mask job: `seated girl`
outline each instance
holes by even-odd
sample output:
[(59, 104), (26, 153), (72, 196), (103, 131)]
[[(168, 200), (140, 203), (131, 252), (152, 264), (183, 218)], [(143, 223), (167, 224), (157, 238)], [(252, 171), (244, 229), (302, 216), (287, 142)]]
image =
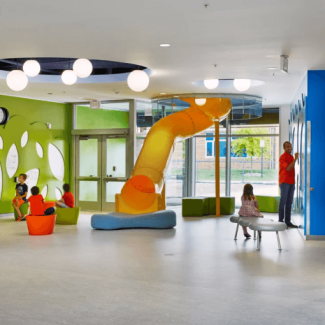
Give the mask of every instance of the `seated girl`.
[[(239, 211), (239, 216), (244, 217), (262, 217), (263, 219), (263, 216), (259, 210), (258, 209), (258, 201), (256, 197), (254, 196), (253, 191), (253, 186), (250, 184), (246, 184), (244, 187), (243, 192), (243, 196), (241, 197), (242, 203), (242, 205)], [(251, 236), (247, 231), (247, 227), (242, 226), (245, 238), (250, 238)]]

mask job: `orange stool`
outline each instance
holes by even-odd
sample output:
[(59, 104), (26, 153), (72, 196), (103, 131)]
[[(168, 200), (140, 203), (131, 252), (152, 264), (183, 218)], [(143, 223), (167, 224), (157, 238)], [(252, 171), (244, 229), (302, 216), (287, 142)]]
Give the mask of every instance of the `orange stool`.
[(45, 201), (43, 205), (44, 209), (45, 210), (46, 210), (51, 207), (55, 207), (55, 202), (49, 201)]
[(26, 218), (29, 235), (33, 236), (48, 235), (53, 234), (56, 218), (56, 214), (52, 215), (46, 216), (36, 216), (28, 215)]

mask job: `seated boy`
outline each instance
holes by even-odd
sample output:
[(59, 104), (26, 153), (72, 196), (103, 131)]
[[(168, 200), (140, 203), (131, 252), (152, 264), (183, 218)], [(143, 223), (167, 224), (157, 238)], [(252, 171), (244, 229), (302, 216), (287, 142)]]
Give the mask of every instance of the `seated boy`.
[(18, 183), (16, 186), (16, 195), (14, 199), (13, 200), (13, 206), (16, 211), (20, 219), (22, 216), (20, 209), (20, 206), (25, 203), (27, 203), (27, 197), (28, 187), (25, 183), (27, 176), (26, 174), (20, 174), (18, 178)]
[(69, 184), (64, 184), (63, 186), (64, 194), (60, 200), (56, 202), (56, 204), (58, 207), (65, 208), (73, 208), (74, 206), (74, 197), (72, 193), (70, 192), (70, 188)]
[[(35, 186), (31, 188), (31, 191), (32, 195), (28, 200), (28, 211), (27, 215), (39, 216), (50, 215), (55, 213), (56, 207), (51, 207), (45, 210), (43, 204), (44, 204), (44, 200), (43, 196), (39, 194), (39, 187)], [(27, 216), (25, 216), (20, 219), (22, 220)]]

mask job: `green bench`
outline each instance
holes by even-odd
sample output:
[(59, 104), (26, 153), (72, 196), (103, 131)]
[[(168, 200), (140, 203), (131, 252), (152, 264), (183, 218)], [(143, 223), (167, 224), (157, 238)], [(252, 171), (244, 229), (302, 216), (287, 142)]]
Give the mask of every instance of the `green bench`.
[[(216, 197), (191, 197), (187, 198), (182, 198), (182, 216), (198, 216), (200, 217), (206, 215), (216, 215)], [(235, 211), (235, 197), (220, 197), (220, 215), (232, 215)]]
[(57, 208), (56, 211), (56, 216), (57, 214), (56, 220), (56, 224), (67, 225), (76, 225), (78, 221), (80, 210), (80, 208), (79, 207), (75, 207), (73, 208)]
[(261, 212), (278, 213), (280, 198), (279, 196), (264, 196), (256, 195), (257, 201), (258, 199), (259, 211)]

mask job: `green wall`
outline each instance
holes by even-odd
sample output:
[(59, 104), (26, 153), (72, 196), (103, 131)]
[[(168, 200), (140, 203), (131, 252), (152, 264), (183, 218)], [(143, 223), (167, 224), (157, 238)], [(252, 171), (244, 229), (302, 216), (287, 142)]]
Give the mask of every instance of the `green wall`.
[[(72, 105), (41, 101), (14, 97), (0, 96), (0, 106), (9, 109), (10, 119), (5, 126), (0, 126), (0, 135), (3, 140), (3, 149), (0, 149), (0, 159), (2, 179), (2, 192), (0, 200), (0, 213), (7, 213), (13, 211), (11, 202), (15, 195), (15, 188), (14, 177), (33, 169), (39, 169), (39, 174), (37, 185), (41, 191), (46, 185), (48, 189), (46, 200), (55, 200), (56, 196), (55, 192), (57, 187), (62, 190), (62, 185), (71, 181), (71, 175), (70, 171), (72, 136), (71, 138), (72, 118)], [(51, 144), (56, 147), (59, 158), (58, 164), (63, 158), (64, 170), (63, 180), (59, 180), (53, 173), (49, 161), (49, 145)], [(17, 148), (19, 161), (17, 170), (14, 175), (10, 179), (7, 171), (6, 164), (8, 153), (14, 143)], [(28, 143), (22, 148), (21, 139), (26, 130), (28, 133)], [(36, 141), (40, 144), (43, 149), (43, 159), (38, 155), (36, 149)], [(49, 130), (45, 123), (50, 123), (53, 127)]]
[(109, 110), (101, 109), (95, 110), (88, 107), (81, 106), (77, 106), (77, 129), (100, 129), (123, 128), (129, 128), (129, 113), (127, 112), (115, 110)]

